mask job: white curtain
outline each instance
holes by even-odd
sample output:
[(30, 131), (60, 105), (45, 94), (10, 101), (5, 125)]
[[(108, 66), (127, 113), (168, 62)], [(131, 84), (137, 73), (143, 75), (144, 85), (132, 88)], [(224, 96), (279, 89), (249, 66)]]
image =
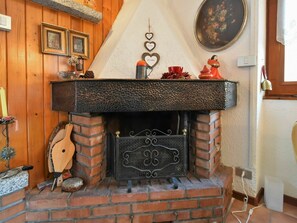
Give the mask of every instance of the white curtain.
[(292, 43), (297, 40), (297, 10), (296, 12), (297, 5), (297, 1), (295, 0), (278, 0), (277, 21), (277, 38), (276, 36), (277, 41), (285, 45)]

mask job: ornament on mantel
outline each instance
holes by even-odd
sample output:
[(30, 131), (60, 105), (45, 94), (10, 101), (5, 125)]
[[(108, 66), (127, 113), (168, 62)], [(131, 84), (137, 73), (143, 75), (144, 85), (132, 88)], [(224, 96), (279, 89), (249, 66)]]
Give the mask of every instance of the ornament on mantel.
[(146, 63), (149, 71), (147, 75), (148, 76), (149, 76), (155, 66), (159, 63), (160, 59), (160, 55), (158, 53), (152, 52), (156, 47), (157, 46), (156, 42), (152, 41), (154, 34), (155, 33), (151, 32), (150, 18), (148, 21), (148, 26), (149, 30), (146, 34), (145, 32), (145, 38), (148, 40), (144, 42), (144, 45), (145, 49), (149, 52), (144, 52), (142, 55), (142, 61), (143, 59)]
[(203, 68), (200, 72), (199, 79), (224, 79), (221, 75), (218, 69), (220, 67), (220, 63), (219, 63), (217, 55), (213, 55), (208, 61), (207, 63), (211, 66), (209, 70), (205, 64)]

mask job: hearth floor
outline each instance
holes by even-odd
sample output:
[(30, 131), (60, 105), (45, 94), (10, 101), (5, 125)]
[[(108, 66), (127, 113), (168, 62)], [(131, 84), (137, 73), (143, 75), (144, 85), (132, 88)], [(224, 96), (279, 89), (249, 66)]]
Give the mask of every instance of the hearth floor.
[[(232, 182), (232, 172), (231, 168), (221, 167), (211, 179), (200, 179), (190, 174), (185, 177), (178, 177), (178, 188), (174, 190), (173, 185), (169, 179), (139, 180), (132, 181), (132, 192), (128, 193), (127, 181), (117, 181), (110, 176), (97, 185), (89, 186), (85, 186), (78, 191), (72, 193), (62, 192), (61, 188), (57, 188), (52, 192), (48, 186), (40, 192), (37, 188), (28, 192), (26, 196), (27, 208), (27, 222), (58, 221), (72, 220), (72, 222), (86, 222), (84, 220), (88, 220), (87, 222), (126, 222), (133, 217), (133, 223), (139, 222), (143, 223), (148, 222), (164, 222), (168, 221), (177, 222), (195, 222), (194, 219), (207, 219), (207, 222), (216, 222), (222, 222), (226, 208), (230, 202), (231, 198), (231, 193), (225, 190), (231, 188)], [(40, 213), (44, 213), (43, 218), (40, 219)], [(35, 221), (37, 216), (39, 221)]]

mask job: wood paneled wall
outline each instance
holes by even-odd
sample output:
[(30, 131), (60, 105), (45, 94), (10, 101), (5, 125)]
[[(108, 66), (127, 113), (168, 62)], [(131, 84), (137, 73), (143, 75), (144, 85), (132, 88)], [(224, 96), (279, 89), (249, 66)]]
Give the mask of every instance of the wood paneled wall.
[[(45, 158), (45, 154), (51, 132), (60, 121), (67, 120), (68, 114), (51, 110), (51, 90), (50, 81), (59, 79), (57, 73), (63, 71), (71, 69), (67, 63), (68, 57), (45, 54), (41, 53), (40, 23), (44, 22), (87, 33), (90, 35), (90, 59), (85, 61), (85, 70), (89, 67), (110, 29), (123, 3), (123, 0), (96, 0), (97, 6), (97, 10), (103, 12), (103, 20), (96, 24), (73, 17), (65, 13), (55, 11), (32, 2), (29, 0), (0, 0), (0, 13), (11, 16), (12, 18), (12, 30), (8, 32), (0, 31), (0, 86), (3, 86), (6, 90), (9, 115), (16, 117), (17, 123), (9, 126), (10, 144), (16, 151), (16, 155), (11, 162), (12, 167), (28, 164), (33, 165), (34, 169), (30, 173), (30, 187), (34, 187), (37, 184), (45, 180), (47, 175)], [(1, 149), (5, 144), (5, 138), (2, 134), (0, 137), (0, 143)], [(0, 172), (5, 169), (3, 161), (0, 161)]]

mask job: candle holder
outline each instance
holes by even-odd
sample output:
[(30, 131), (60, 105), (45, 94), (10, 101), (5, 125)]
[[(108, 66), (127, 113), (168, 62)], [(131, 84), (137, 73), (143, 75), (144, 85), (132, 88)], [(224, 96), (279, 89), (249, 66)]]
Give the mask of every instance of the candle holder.
[(10, 168), (10, 161), (16, 154), (15, 149), (11, 147), (10, 148), (9, 141), (9, 128), (8, 130), (9, 124), (15, 123), (15, 118), (11, 116), (6, 116), (8, 117), (2, 117), (0, 120), (0, 124), (5, 126), (3, 132), (2, 132), (6, 139), (6, 146), (1, 149), (0, 154), (0, 160), (2, 160), (6, 161), (6, 165), (5, 166), (7, 169), (8, 171)]

